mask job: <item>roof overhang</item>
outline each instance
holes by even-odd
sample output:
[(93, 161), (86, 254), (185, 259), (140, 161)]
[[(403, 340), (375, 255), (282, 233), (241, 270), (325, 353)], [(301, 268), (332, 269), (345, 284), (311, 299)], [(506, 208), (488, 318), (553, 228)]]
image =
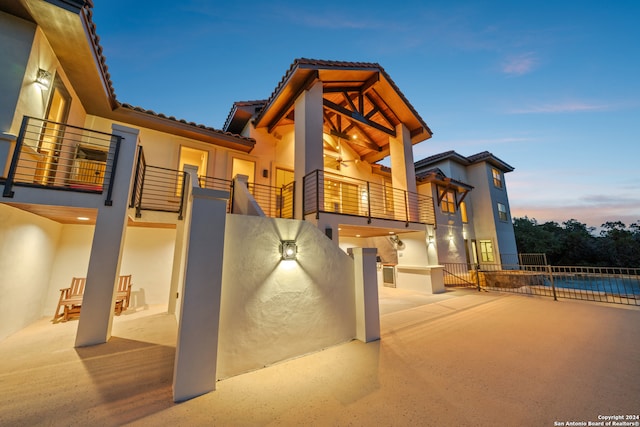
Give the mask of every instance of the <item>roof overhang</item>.
[(277, 127), (294, 123), (294, 111), (295, 103), (299, 96), (317, 82), (321, 82), (323, 89), (324, 132), (345, 139), (362, 159), (372, 163), (389, 155), (389, 138), (396, 136), (397, 125), (403, 123), (409, 131), (412, 145), (430, 138), (432, 134), (431, 130), (380, 65), (373, 63), (347, 62), (298, 59), (292, 65), (254, 121), (255, 128), (265, 128), (272, 133)]
[(92, 20), (92, 2), (80, 0), (15, 0), (8, 5), (2, 4), (0, 9), (35, 23), (41, 28), (87, 114), (101, 117), (230, 148), (248, 152), (256, 145), (254, 140), (193, 123), (158, 114), (152, 111), (121, 104), (116, 98), (94, 24)]
[(231, 133), (218, 130), (191, 122), (170, 117), (137, 107), (130, 106), (127, 104), (123, 104), (111, 112), (109, 116), (113, 119), (118, 121), (175, 135), (211, 144), (245, 152), (250, 152), (256, 144), (254, 138), (247, 138)]

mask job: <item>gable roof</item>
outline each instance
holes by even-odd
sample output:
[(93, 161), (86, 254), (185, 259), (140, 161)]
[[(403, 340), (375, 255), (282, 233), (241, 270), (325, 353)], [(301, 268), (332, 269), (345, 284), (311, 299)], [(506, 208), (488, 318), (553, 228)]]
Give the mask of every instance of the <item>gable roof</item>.
[(300, 58), (294, 61), (254, 119), (255, 128), (265, 127), (270, 132), (278, 126), (294, 124), (295, 101), (303, 91), (308, 89), (317, 82), (323, 82), (324, 131), (347, 141), (363, 160), (373, 163), (389, 155), (388, 138), (396, 134), (396, 126), (402, 122), (409, 129), (412, 145), (432, 137), (432, 131), (409, 102), (383, 68), (378, 63), (337, 61)]
[(253, 101), (239, 101), (234, 103), (223, 126), (223, 131), (225, 131), (240, 134), (246, 125), (251, 119), (256, 114), (262, 109), (267, 102), (266, 100), (255, 100)]
[(466, 157), (452, 150), (444, 152), (436, 154), (415, 162), (414, 165), (417, 173), (424, 169), (446, 160), (450, 160), (462, 165), (466, 166), (482, 162), (486, 162), (499, 169), (504, 172), (510, 172), (514, 170), (514, 168), (491, 153), (487, 151), (485, 151)]
[(439, 168), (435, 167), (430, 169), (424, 170), (416, 174), (416, 179), (418, 183), (425, 182), (432, 182), (445, 187), (454, 189), (460, 192), (466, 192), (472, 190), (474, 187), (468, 184), (458, 180), (451, 178), (447, 177), (445, 173)]

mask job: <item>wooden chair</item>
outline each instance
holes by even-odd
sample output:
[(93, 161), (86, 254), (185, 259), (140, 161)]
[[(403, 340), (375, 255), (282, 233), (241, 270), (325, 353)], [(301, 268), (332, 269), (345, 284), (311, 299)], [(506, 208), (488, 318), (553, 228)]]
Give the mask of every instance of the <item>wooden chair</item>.
[[(79, 315), (81, 310), (86, 280), (86, 278), (79, 278), (73, 277), (70, 287), (66, 288), (60, 289), (61, 293), (56, 311), (52, 321), (56, 322), (60, 320), (66, 322), (71, 318)], [(131, 275), (119, 276), (115, 300), (115, 314), (119, 315), (129, 307), (132, 287)]]
[(131, 275), (127, 275), (125, 276), (119, 276), (118, 284), (116, 292), (115, 313), (116, 315), (120, 315), (122, 311), (126, 310), (130, 306), (131, 290), (132, 286)]
[[(83, 295), (85, 286), (86, 278), (79, 278), (73, 277), (71, 283), (70, 287), (66, 288), (60, 289), (61, 293), (55, 314), (53, 320), (54, 322), (59, 320), (66, 321), (72, 316), (79, 315), (82, 303)], [(62, 312), (59, 311), (63, 308)]]

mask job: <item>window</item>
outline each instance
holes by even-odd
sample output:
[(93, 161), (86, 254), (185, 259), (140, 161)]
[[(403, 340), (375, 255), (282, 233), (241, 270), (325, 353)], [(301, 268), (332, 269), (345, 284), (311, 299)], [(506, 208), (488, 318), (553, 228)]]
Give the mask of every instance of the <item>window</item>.
[(464, 223), (468, 223), (468, 219), (466, 207), (466, 203), (463, 201), (461, 201), (459, 206), (461, 214), (462, 222)]
[(497, 205), (499, 219), (502, 221), (507, 221), (508, 219), (506, 207), (504, 204), (498, 202)]
[(496, 168), (492, 168), (493, 183), (496, 188), (503, 188), (502, 176), (500, 171)]
[(455, 213), (455, 195), (454, 191), (450, 190), (446, 190), (442, 190), (442, 197), (440, 205), (442, 213)]
[(324, 196), (325, 200), (325, 211), (347, 214), (358, 215), (359, 213), (359, 205), (358, 186), (356, 185), (332, 179), (327, 179), (324, 184), (325, 188)]
[(482, 262), (494, 262), (494, 257), (492, 244), (491, 240), (481, 240), (479, 241), (480, 247), (480, 257)]
[[(181, 146), (179, 156), (179, 170), (184, 172), (184, 164), (198, 166), (198, 174), (200, 185), (205, 186), (204, 180), (201, 178), (206, 177), (208, 161), (208, 151), (201, 150), (184, 146)], [(179, 179), (176, 186), (176, 196), (180, 196), (182, 193), (182, 179)]]
[(56, 75), (53, 83), (45, 117), (46, 122), (43, 126), (42, 132), (37, 150), (41, 155), (36, 166), (35, 177), (35, 182), (42, 184), (52, 184), (55, 178), (61, 151), (63, 151), (62, 143), (64, 135), (65, 129), (64, 125), (67, 121), (71, 102), (71, 97), (58, 75)]
[(244, 175), (248, 176), (248, 182), (251, 183), (255, 182), (255, 162), (234, 157), (232, 163), (232, 179), (237, 175)]

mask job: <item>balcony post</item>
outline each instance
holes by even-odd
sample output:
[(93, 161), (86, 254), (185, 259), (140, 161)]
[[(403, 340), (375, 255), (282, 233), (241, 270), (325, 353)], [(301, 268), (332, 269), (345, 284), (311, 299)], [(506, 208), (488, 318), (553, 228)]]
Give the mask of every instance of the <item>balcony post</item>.
[[(3, 197), (11, 198), (14, 196), (14, 192), (12, 191), (13, 181), (14, 181), (21, 150), (29, 118), (28, 116), (24, 116), (22, 122), (17, 140), (15, 146), (10, 166), (4, 186)], [(1, 166), (4, 168), (4, 165)]]
[[(295, 101), (294, 146), (294, 181), (301, 182), (305, 176), (316, 170), (323, 170), (324, 166), (323, 159), (323, 92), (322, 81), (309, 82), (309, 87), (304, 90)], [(301, 208), (297, 208), (294, 217), (298, 219), (304, 219), (304, 213)], [(295, 198), (302, 198), (306, 189), (296, 188)]]
[(367, 211), (368, 221), (369, 225), (372, 221), (371, 210), (371, 200), (370, 183), (371, 182), (367, 181), (367, 194), (366, 192), (367, 198)]

